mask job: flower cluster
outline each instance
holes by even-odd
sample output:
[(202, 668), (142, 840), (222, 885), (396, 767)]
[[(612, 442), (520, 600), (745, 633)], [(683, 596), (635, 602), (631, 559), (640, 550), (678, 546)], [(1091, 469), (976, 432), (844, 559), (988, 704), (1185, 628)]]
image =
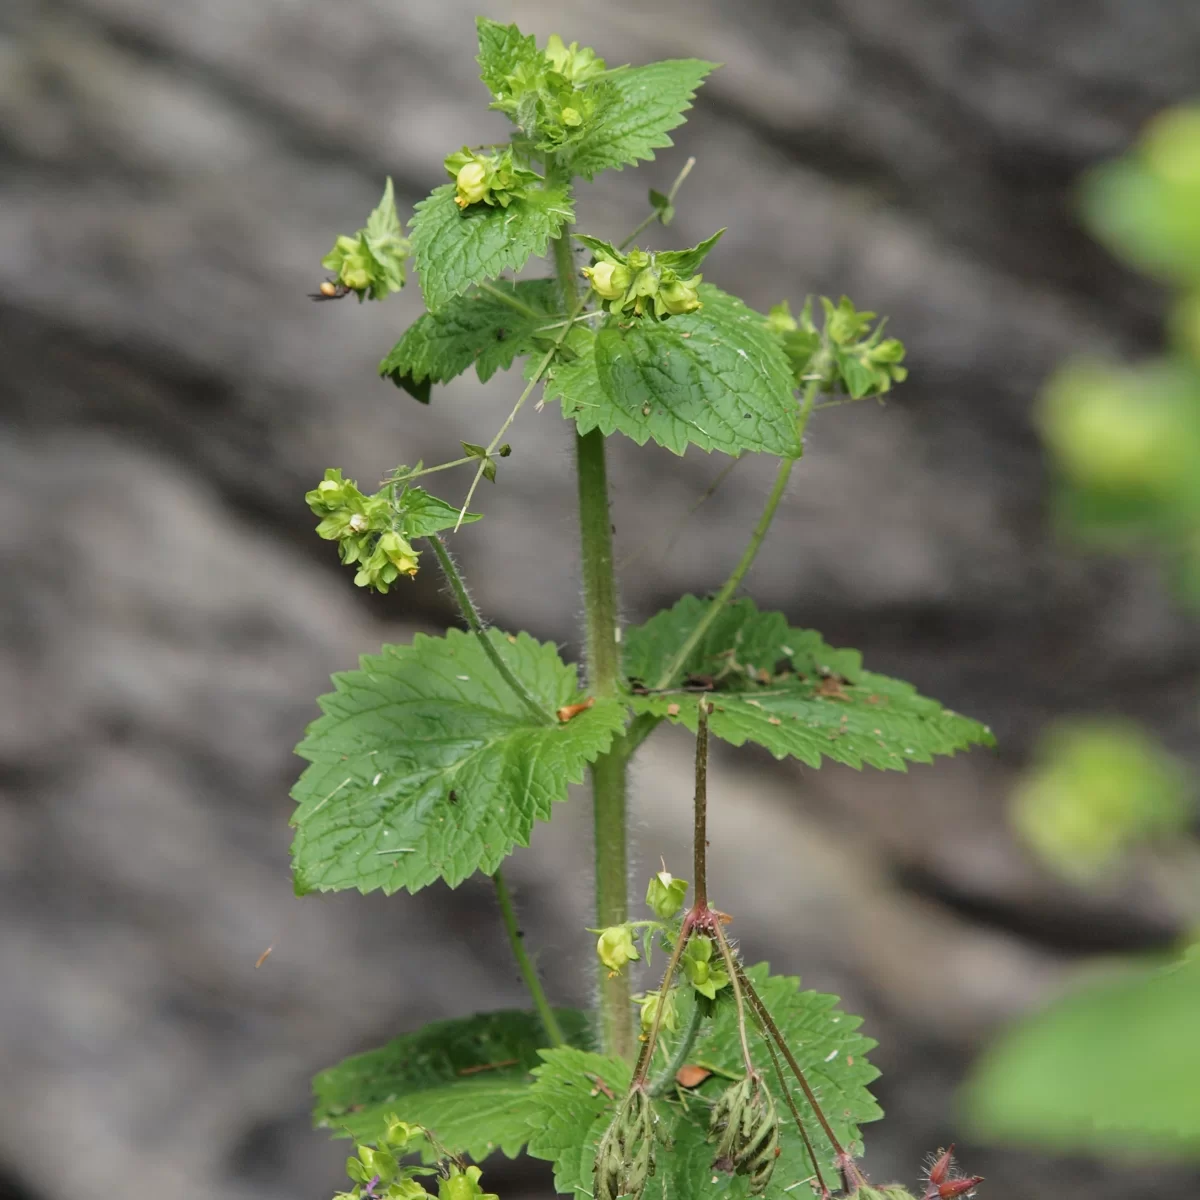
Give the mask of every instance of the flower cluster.
[(582, 135), (604, 98), (604, 90), (595, 84), (606, 70), (606, 64), (592, 49), (573, 42), (567, 46), (558, 35), (551, 35), (543, 51), (522, 63), (504, 81), (497, 98), (490, 107), (505, 112), (519, 126), (533, 150), (543, 154), (554, 153)]
[(495, 207), (507, 208), (513, 200), (525, 197), (531, 185), (542, 181), (537, 173), (514, 162), (512, 147), (508, 147), (497, 153), (486, 154), (471, 150), (466, 146), (444, 158), (444, 167), (456, 184), (455, 202), (461, 210), (480, 203)]
[(334, 273), (335, 282), (322, 286), (322, 295), (335, 295), (337, 285), (356, 293), (360, 301), (365, 298), (379, 300), (404, 287), (406, 261), (411, 252), (409, 241), (404, 237), (395, 204), (393, 182), (388, 178), (381, 202), (369, 215), (365, 226), (352, 235), (338, 235), (331, 251), (322, 259), (322, 266)]
[(820, 297), (825, 319), (823, 329), (818, 329), (813, 320), (811, 296), (807, 299), (798, 317), (793, 316), (786, 302), (772, 308), (767, 319), (768, 328), (780, 338), (791, 363), (798, 384), (802, 386), (817, 381), (822, 392), (844, 392), (857, 399), (872, 395), (882, 395), (907, 377), (907, 369), (902, 364), (906, 349), (898, 339), (882, 337), (885, 323), (881, 321), (872, 332), (875, 312), (858, 311), (848, 297), (843, 296), (836, 306), (828, 297)]
[(658, 320), (697, 311), (702, 307), (697, 288), (703, 279), (699, 273), (685, 279), (660, 255), (635, 248), (623, 255), (614, 250), (599, 251), (593, 265), (582, 270), (606, 311), (635, 316), (649, 315)]
[(306, 493), (305, 499), (313, 513), (321, 518), (316, 530), (323, 539), (337, 541), (341, 562), (346, 565), (359, 564), (354, 583), (358, 586), (368, 587), (385, 594), (400, 575), (415, 576), (418, 571), (418, 554), (397, 526), (397, 514), (388, 488), (371, 496), (364, 495), (353, 480), (344, 480), (340, 469), (329, 469), (316, 488)]

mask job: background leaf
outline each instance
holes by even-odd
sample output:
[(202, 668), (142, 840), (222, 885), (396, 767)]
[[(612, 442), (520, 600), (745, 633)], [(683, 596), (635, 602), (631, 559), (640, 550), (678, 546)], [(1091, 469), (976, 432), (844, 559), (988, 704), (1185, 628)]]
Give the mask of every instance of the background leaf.
[(1016, 1027), (979, 1063), (966, 1095), (967, 1107), (977, 1128), (988, 1135), (1064, 1150), (1088, 1150), (1103, 1153), (1143, 1152), (1200, 1159), (1200, 1038), (1197, 1034), (1197, 1017), (1200, 1012), (1200, 955), (1194, 948), (1189, 958), (1170, 968), (1129, 972), (1117, 979), (1086, 987)]
[(662, 323), (643, 318), (624, 323), (611, 316), (597, 334), (573, 342), (579, 358), (554, 365), (546, 390), (547, 399), (560, 398), (564, 416), (575, 418), (581, 434), (598, 427), (606, 436), (619, 430), (640, 445), (650, 439), (680, 455), (690, 444), (735, 455), (746, 449), (790, 458), (800, 454), (792, 374), (786, 357), (761, 318), (738, 299), (704, 283), (699, 288), (703, 309)]
[(595, 116), (588, 131), (572, 148), (568, 166), (573, 173), (590, 179), (602, 169), (617, 168), (654, 158), (654, 150), (672, 145), (668, 132), (684, 122), (683, 113), (689, 109), (696, 90), (717, 64), (696, 59), (676, 59), (614, 70), (603, 77), (611, 89), (602, 108)]
[(380, 365), (379, 373), (411, 393), (429, 381), (444, 384), (474, 366), (481, 382), (486, 382), (498, 370), (510, 368), (515, 357), (531, 352), (537, 332), (552, 322), (559, 309), (559, 291), (555, 280), (516, 281), (497, 280), (492, 286), (531, 309), (532, 313), (523, 312), (486, 292), (476, 292), (453, 299), (435, 313), (425, 313), (407, 330)]
[(513, 200), (507, 208), (476, 204), (461, 211), (454, 202), (455, 184), (448, 183), (435, 189), (430, 196), (416, 205), (411, 228), (412, 246), (426, 304), (431, 311), (438, 310), (476, 283), (497, 278), (504, 270), (519, 270), (531, 256), (545, 255), (550, 238), (556, 236), (564, 223), (574, 219), (570, 188), (563, 184), (531, 189), (527, 196)]
[[(314, 1077), (314, 1124), (362, 1141), (376, 1142), (390, 1114), (429, 1127), (450, 1150), (465, 1153), (479, 1161), (497, 1148), (510, 1157), (519, 1152), (527, 1137), (525, 1116), (539, 1050), (547, 1039), (538, 1016), (531, 1012), (508, 1010), (433, 1023), (415, 1032), (398, 1037), (379, 1049), (356, 1055)], [(587, 1044), (589, 1027), (587, 1015), (574, 1009), (557, 1009), (557, 1015), (566, 1037), (573, 1043)]]
[[(830, 648), (815, 631), (788, 628), (782, 613), (760, 613), (748, 598), (725, 607), (685, 664), (682, 675), (712, 678), (710, 732), (736, 746), (749, 740), (764, 746), (778, 758), (792, 756), (818, 767), (823, 757), (849, 765), (905, 770), (908, 761), (930, 762), (936, 754), (950, 754), (973, 745), (993, 745), (995, 739), (986, 727), (918, 694), (910, 684), (862, 670), (859, 652)], [(625, 667), (628, 677), (652, 687), (708, 609), (708, 601), (686, 595), (674, 607), (625, 632)], [(695, 696), (668, 693), (631, 698), (635, 711), (666, 717), (695, 731), (698, 720)]]
[[(535, 819), (549, 820), (551, 803), (565, 799), (569, 782), (581, 782), (585, 765), (606, 750), (623, 723), (624, 707), (615, 700), (601, 700), (565, 724), (539, 725), (516, 699), (473, 635), (452, 629), (443, 639), (417, 635), (410, 646), (385, 646), (379, 656), (364, 656), (360, 669), (334, 676), (335, 691), (319, 699), (324, 715), (312, 724), (296, 752), (311, 762), (294, 789), (296, 838), (291, 849), (296, 890), (416, 890), (439, 878), (455, 887), (476, 870), (492, 873), (515, 845), (526, 845)], [(554, 648), (522, 633), (511, 639), (493, 628), (487, 635), (514, 673), (547, 711), (581, 700), (575, 668), (562, 663)]]

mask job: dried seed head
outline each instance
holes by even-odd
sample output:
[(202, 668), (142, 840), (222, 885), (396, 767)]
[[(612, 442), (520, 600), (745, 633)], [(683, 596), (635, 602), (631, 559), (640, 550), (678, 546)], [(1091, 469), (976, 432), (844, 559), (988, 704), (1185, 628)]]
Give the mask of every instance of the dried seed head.
[(724, 1091), (714, 1107), (710, 1123), (710, 1137), (717, 1141), (713, 1169), (749, 1176), (751, 1195), (761, 1195), (766, 1189), (781, 1151), (779, 1125), (773, 1099), (759, 1075), (753, 1072)]
[(621, 1197), (637, 1200), (655, 1169), (654, 1136), (655, 1118), (652, 1105), (644, 1090), (637, 1088), (624, 1098), (599, 1144), (593, 1170), (594, 1200), (617, 1200)]

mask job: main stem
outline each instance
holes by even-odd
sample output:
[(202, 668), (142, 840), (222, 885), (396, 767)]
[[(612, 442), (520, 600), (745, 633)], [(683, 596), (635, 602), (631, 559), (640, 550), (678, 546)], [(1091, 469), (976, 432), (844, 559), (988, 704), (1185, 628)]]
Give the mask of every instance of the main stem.
[[(620, 655), (616, 587), (604, 436), (596, 430), (576, 437), (576, 452), (589, 693), (599, 698), (616, 696), (620, 679)], [(608, 754), (599, 757), (592, 767), (594, 815), (594, 859), (597, 928), (623, 924), (628, 918), (626, 826), (626, 753), (623, 739), (617, 738)], [(599, 999), (601, 1033), (605, 1052), (632, 1060), (635, 1046), (630, 987), (627, 975), (609, 973), (601, 963)], [(578, 289), (568, 227), (554, 241), (555, 262), (566, 312), (577, 304)]]

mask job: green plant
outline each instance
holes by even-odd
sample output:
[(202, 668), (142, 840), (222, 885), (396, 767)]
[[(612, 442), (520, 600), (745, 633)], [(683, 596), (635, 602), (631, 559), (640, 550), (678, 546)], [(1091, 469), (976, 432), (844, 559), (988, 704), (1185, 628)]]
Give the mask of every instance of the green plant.
[[(1094, 233), (1127, 261), (1180, 288), (1170, 321), (1171, 345), (1161, 358), (1135, 365), (1099, 361), (1069, 362), (1049, 381), (1039, 411), (1057, 480), (1055, 512), (1070, 534), (1109, 548), (1152, 548), (1165, 561), (1178, 598), (1195, 609), (1200, 602), (1200, 105), (1167, 111), (1152, 122), (1133, 152), (1088, 174), (1082, 193), (1084, 217)], [(1063, 1149), (1200, 1159), (1200, 1036), (1200, 953), (1186, 943), (1181, 953), (1117, 965), (1113, 978), (1089, 982), (1004, 1035), (979, 1064), (967, 1094), (968, 1108), (982, 1133)], [(1118, 873), (1131, 850), (1140, 850), (1200, 924), (1200, 855), (1190, 832), (1196, 817), (1195, 784), (1188, 771), (1134, 723), (1105, 718), (1063, 720), (1044, 737), (1036, 765), (1017, 791), (1015, 813), (1018, 830), (1052, 867), (1079, 883)]]
[[(390, 186), (362, 232), (337, 240), (319, 297), (379, 298), (401, 283), (411, 254), (428, 308), (382, 361), (379, 372), (420, 401), (473, 365), (483, 382), (524, 356), (526, 385), (494, 437), (437, 466), (399, 466), (371, 496), (333, 470), (306, 498), (359, 585), (384, 592), (418, 571), (428, 546), (468, 627), (385, 649), (339, 677), (297, 752), (311, 763), (295, 788), (293, 864), (296, 890), (414, 891), (440, 880), (453, 888), (477, 871), (492, 875), (503, 925), (535, 1009), (452, 1018), (342, 1063), (316, 1078), (317, 1122), (356, 1139), (359, 1165), (391, 1146), (392, 1128), (427, 1130), (412, 1146), (463, 1193), (480, 1186), (464, 1161), (522, 1149), (553, 1163), (558, 1191), (603, 1197), (695, 1194), (718, 1169), (751, 1195), (832, 1188), (895, 1200), (905, 1189), (872, 1190), (857, 1166), (861, 1125), (881, 1115), (867, 1088), (876, 1074), (864, 1055), (873, 1045), (829, 997), (742, 962), (706, 892), (707, 736), (764, 746), (776, 756), (896, 770), (992, 740), (987, 728), (862, 667), (861, 657), (736, 596), (785, 492), (811, 416), (822, 407), (883, 394), (904, 377), (903, 346), (845, 298), (792, 315), (785, 303), (763, 316), (701, 274), (721, 232), (686, 250), (649, 250), (634, 243), (654, 225), (668, 227), (690, 160), (667, 193), (650, 192), (650, 213), (619, 243), (572, 232), (575, 182), (655, 157), (714, 64), (689, 59), (610, 69), (591, 51), (552, 37), (543, 49), (514, 26), (478, 22), (481, 78), (515, 127), (508, 145), (458, 149), (444, 160), (449, 180), (418, 205), (404, 240)], [(442, 535), (467, 521), (480, 479), (499, 479), (510, 427), (540, 382), (575, 426), (586, 640), (586, 685), (551, 645), (484, 626)], [(637, 628), (620, 625), (606, 478), (605, 438), (619, 431), (640, 445), (778, 456), (778, 478), (736, 570), (711, 600), (689, 596)], [(501, 864), (590, 769), (594, 802), (598, 1008), (591, 1014), (551, 1008), (520, 934)], [(647, 919), (631, 919), (627, 894), (626, 769), (639, 745), (665, 720), (697, 734), (693, 895), (663, 867), (649, 882)], [(388, 1159), (386, 1172), (352, 1166), (355, 1200), (412, 1185)], [(434, 472), (473, 468), (465, 502), (454, 507), (424, 490)], [(670, 956), (659, 987), (633, 998), (628, 963), (649, 959), (656, 945)], [(945, 1154), (926, 1181), (929, 1200), (964, 1195), (980, 1181), (955, 1175)], [(549, 250), (554, 278), (506, 278)]]

